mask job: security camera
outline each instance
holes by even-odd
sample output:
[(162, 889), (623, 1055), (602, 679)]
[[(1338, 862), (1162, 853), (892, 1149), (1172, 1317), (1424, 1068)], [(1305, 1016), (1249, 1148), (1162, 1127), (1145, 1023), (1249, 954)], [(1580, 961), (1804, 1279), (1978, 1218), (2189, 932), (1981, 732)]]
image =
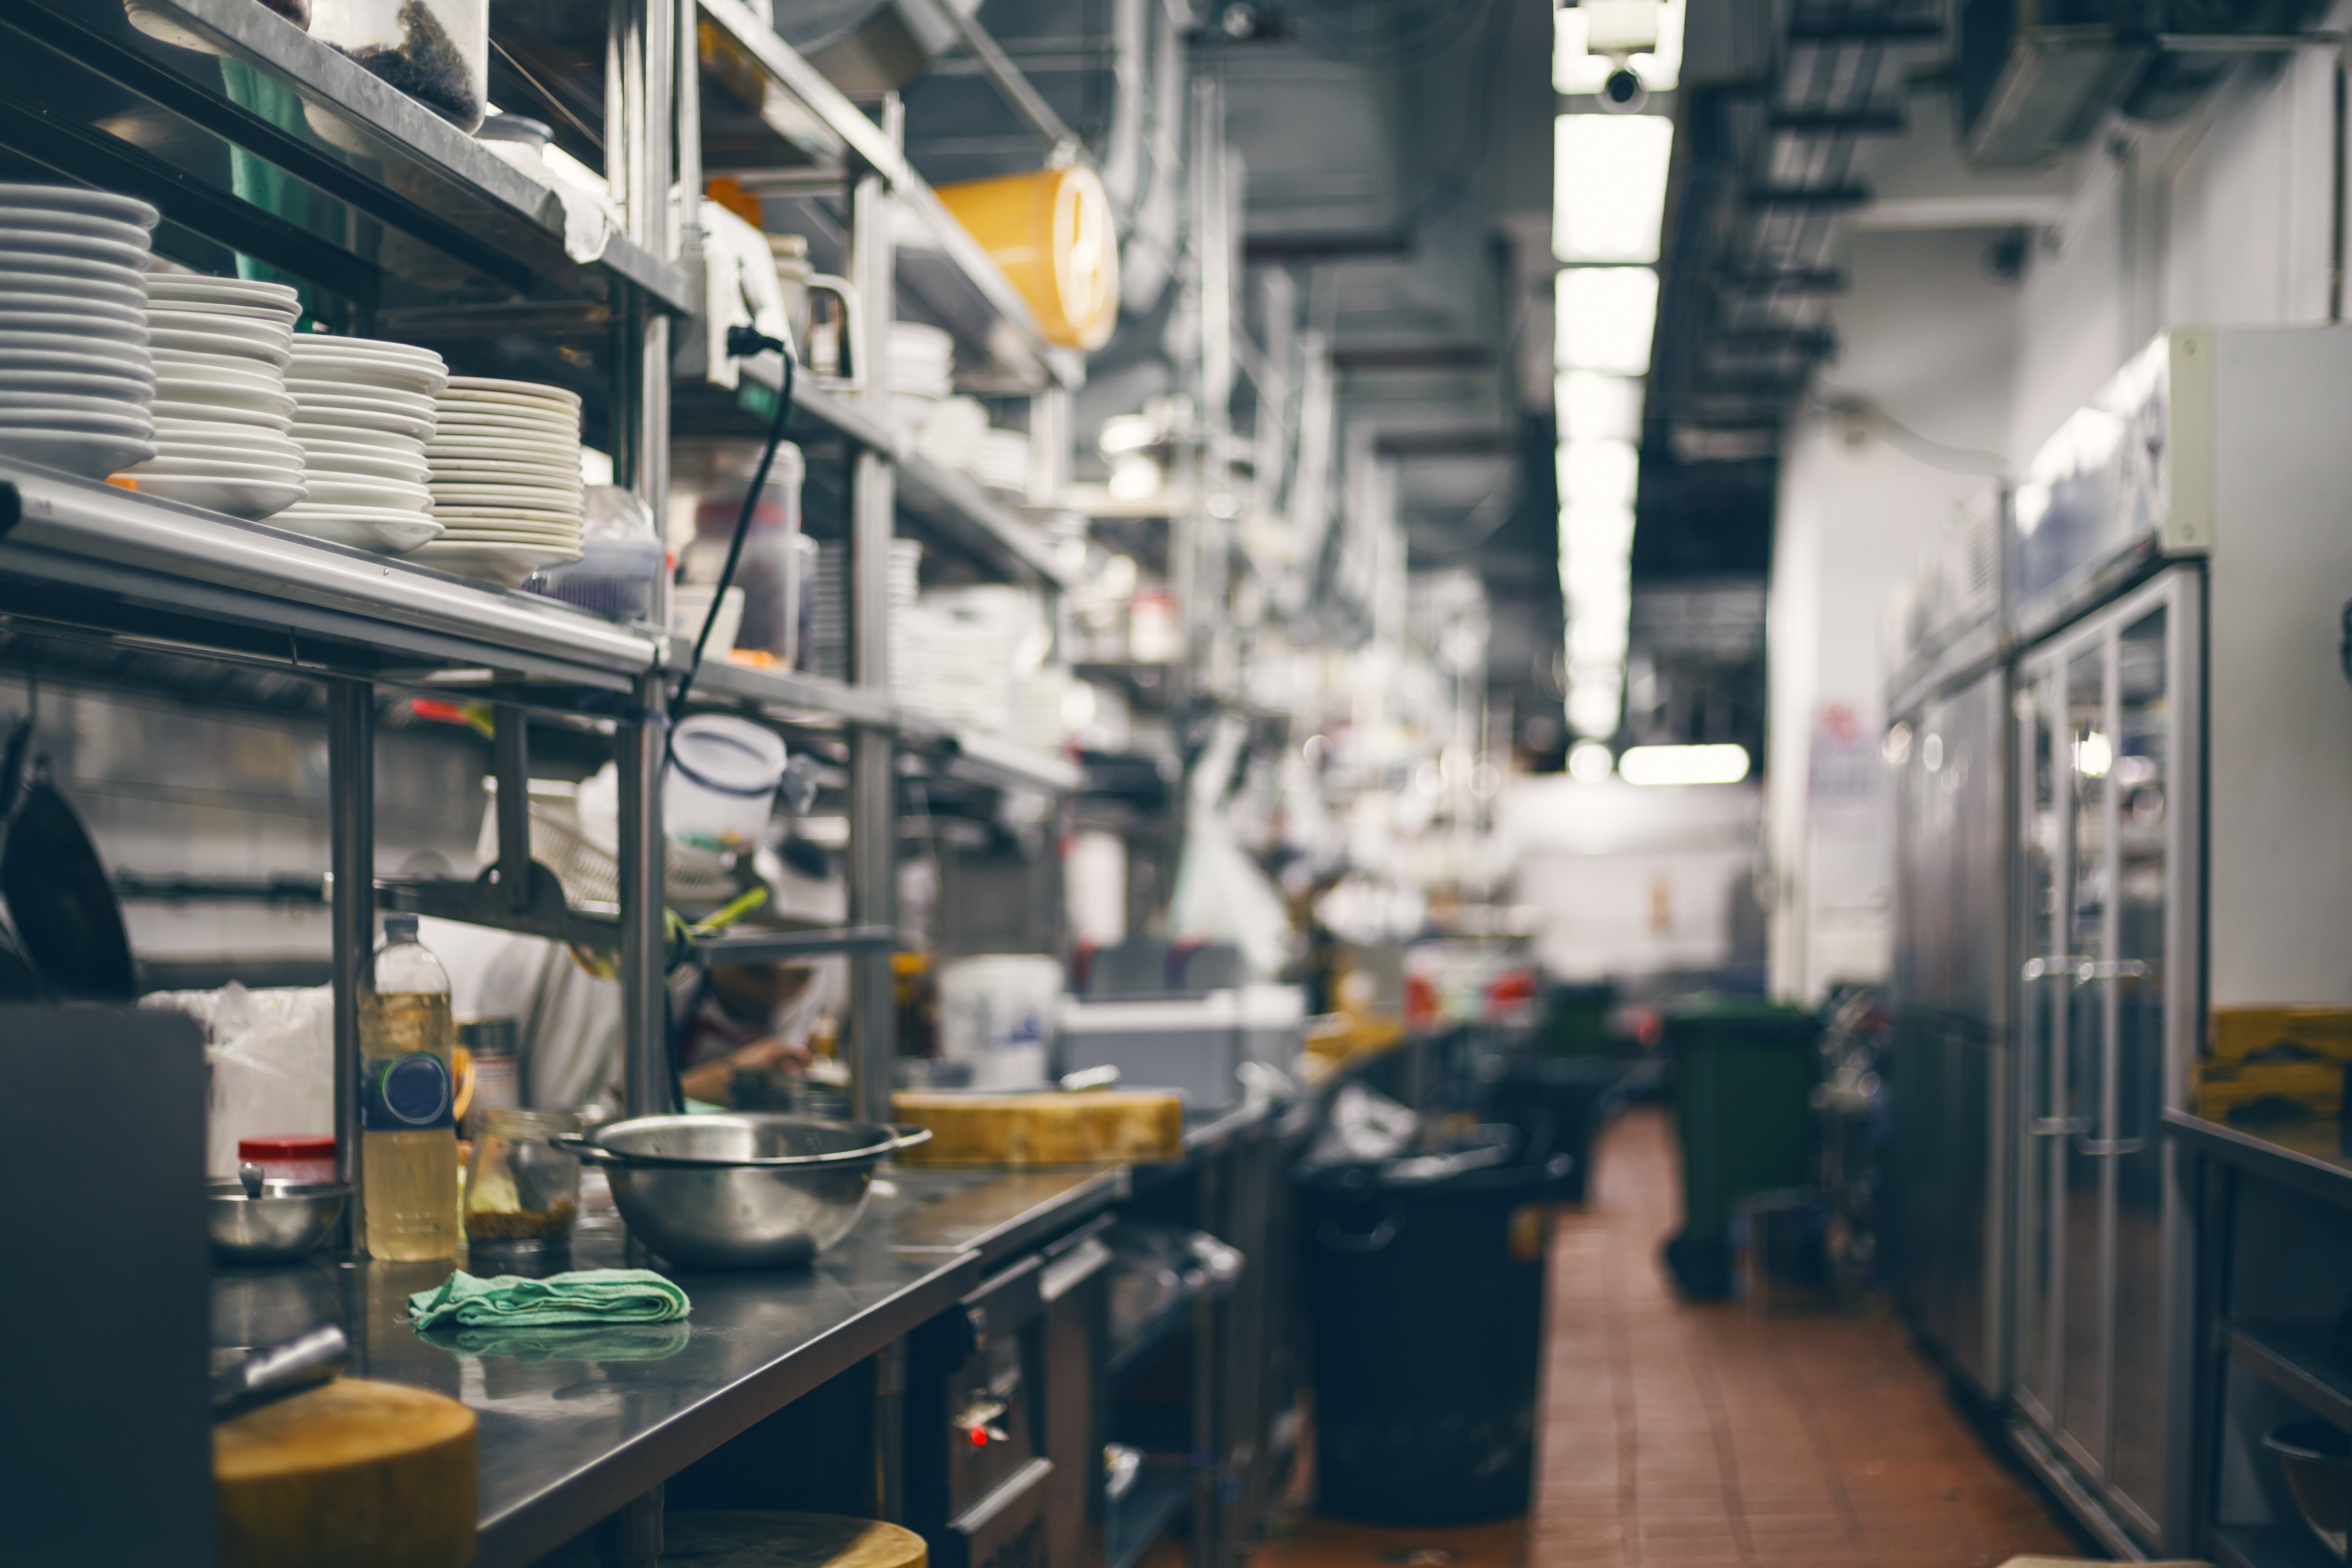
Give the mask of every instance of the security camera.
[(1647, 89), (1639, 76), (1630, 68), (1622, 66), (1610, 73), (1603, 82), (1598, 95), (1602, 110), (1614, 113), (1637, 113), (1645, 106), (1648, 95)]

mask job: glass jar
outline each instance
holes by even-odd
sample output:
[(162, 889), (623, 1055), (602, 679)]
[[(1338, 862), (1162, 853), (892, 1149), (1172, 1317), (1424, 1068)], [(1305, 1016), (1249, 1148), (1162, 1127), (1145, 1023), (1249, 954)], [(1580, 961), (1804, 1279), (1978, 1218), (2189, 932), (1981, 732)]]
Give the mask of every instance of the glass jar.
[(487, 106), (488, 0), (316, 0), (309, 29), (313, 36), (470, 134), (481, 124)]
[(582, 1171), (577, 1158), (549, 1144), (549, 1138), (578, 1131), (578, 1119), (570, 1111), (494, 1107), (481, 1112), (466, 1190), (465, 1223), (469, 1250), (477, 1260), (487, 1255), (541, 1253), (568, 1247), (579, 1208)]

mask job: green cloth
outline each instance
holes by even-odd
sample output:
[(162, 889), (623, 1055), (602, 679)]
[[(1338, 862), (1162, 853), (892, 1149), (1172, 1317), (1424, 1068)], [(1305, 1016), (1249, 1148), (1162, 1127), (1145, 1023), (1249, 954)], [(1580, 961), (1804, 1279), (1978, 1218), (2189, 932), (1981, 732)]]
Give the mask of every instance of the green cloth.
[(475, 1328), (516, 1327), (534, 1328), (562, 1324), (656, 1323), (685, 1318), (691, 1309), (687, 1294), (668, 1279), (643, 1269), (596, 1269), (567, 1272), (542, 1279), (504, 1276), (483, 1279), (458, 1269), (435, 1289), (416, 1292), (408, 1299), (413, 1321), (420, 1330), (448, 1324)]

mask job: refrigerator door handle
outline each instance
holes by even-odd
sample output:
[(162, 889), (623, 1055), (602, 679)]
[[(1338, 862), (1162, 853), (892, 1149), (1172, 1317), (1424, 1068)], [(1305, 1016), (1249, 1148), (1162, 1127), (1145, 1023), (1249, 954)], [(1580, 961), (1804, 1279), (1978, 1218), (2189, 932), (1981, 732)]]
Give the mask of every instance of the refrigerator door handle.
[(2021, 967), (2021, 975), (2022, 980), (2030, 983), (2074, 972), (2076, 962), (2063, 953), (2030, 959)]
[(2087, 1118), (2046, 1117), (2031, 1119), (2028, 1123), (2028, 1131), (2032, 1136), (2043, 1137), (2079, 1134), (2088, 1130), (2091, 1121)]
[(2148, 1139), (2143, 1137), (2129, 1139), (2089, 1140), (2077, 1139), (2076, 1147), (2078, 1152), (2087, 1157), (2113, 1157), (2138, 1152), (2147, 1146)]
[(2081, 984), (2100, 979), (2125, 978), (2146, 978), (2151, 971), (2145, 962), (2135, 960), (2093, 962), (2086, 960), (2076, 965), (2072, 972), (2075, 984)]

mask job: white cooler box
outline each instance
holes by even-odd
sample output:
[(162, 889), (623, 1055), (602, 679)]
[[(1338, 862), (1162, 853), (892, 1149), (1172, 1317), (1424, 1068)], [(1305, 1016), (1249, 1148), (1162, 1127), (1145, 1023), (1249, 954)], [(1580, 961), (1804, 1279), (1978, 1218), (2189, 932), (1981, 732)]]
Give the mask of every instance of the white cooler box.
[(1062, 1004), (1059, 1036), (1060, 1072), (1066, 1074), (1105, 1065), (1118, 1068), (1123, 1087), (1170, 1089), (1182, 1095), (1191, 1109), (1217, 1111), (1240, 1102), (1244, 1091), (1238, 1069), (1244, 1061), (1256, 1060), (1289, 1075), (1304, 1045), (1304, 993), (1296, 986), (1255, 984), (1194, 997), (1093, 1002), (1066, 997)]

